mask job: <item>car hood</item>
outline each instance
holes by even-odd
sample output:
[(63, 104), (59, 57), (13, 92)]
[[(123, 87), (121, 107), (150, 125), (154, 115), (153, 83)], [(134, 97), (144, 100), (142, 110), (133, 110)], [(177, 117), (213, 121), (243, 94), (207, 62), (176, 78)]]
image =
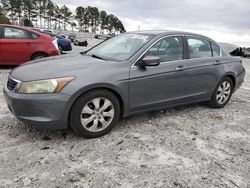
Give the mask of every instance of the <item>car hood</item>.
[(97, 69), (99, 70), (103, 67), (111, 66), (115, 62), (101, 60), (90, 56), (84, 55), (68, 55), (52, 57), (26, 63), (13, 70), (10, 74), (10, 76), (18, 80), (23, 81), (30, 81), (46, 79), (52, 78), (56, 78), (70, 76), (74, 76), (76, 77), (81, 74), (91, 74), (91, 72)]

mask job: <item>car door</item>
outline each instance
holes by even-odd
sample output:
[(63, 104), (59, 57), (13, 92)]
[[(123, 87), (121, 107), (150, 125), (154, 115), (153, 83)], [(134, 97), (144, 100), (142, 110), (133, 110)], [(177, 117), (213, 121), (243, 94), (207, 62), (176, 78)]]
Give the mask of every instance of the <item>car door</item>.
[(2, 60), (1, 64), (18, 64), (23, 63), (29, 61), (29, 60), (31, 56), (31, 50), (32, 40), (30, 34), (26, 31), (21, 29), (10, 27), (3, 27), (3, 37), (1, 40), (2, 56), (1, 54)]
[(189, 87), (188, 87), (190, 95), (191, 95), (193, 100), (205, 100), (210, 98), (214, 88), (217, 83), (218, 78), (217, 77), (218, 73), (217, 75), (218, 68), (217, 70), (216, 65), (220, 60), (220, 49), (218, 52), (218, 48), (213, 51), (211, 48), (211, 42), (208, 40), (204, 38), (195, 36), (186, 36), (189, 51), (190, 57), (189, 62), (188, 60), (189, 66)]
[[(130, 72), (130, 109), (132, 113), (138, 111), (142, 111), (147, 109), (160, 107), (177, 103), (183, 102), (187, 96), (186, 89), (188, 77), (188, 64), (186, 60), (184, 60), (183, 37), (181, 36), (169, 36), (162, 38), (152, 45), (138, 61), (131, 67)], [(138, 66), (143, 57), (147, 56), (156, 56), (160, 57), (160, 63), (158, 66), (146, 67), (142, 67)]]

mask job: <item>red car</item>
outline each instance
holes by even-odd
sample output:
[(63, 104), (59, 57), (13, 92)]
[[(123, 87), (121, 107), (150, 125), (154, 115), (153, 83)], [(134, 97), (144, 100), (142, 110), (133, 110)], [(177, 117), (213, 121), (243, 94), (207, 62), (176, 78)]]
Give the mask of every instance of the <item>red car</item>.
[(18, 26), (10, 25), (0, 24), (0, 65), (19, 65), (28, 61), (43, 58), (45, 57), (59, 55), (59, 52), (56, 39), (54, 39), (49, 36), (27, 28)]

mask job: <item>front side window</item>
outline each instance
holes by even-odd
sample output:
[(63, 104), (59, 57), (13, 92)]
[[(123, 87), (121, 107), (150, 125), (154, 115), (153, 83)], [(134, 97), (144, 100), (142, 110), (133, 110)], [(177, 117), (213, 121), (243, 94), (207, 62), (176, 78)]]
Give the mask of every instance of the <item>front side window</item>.
[(156, 43), (146, 52), (145, 56), (156, 56), (160, 57), (160, 61), (163, 62), (179, 60), (183, 60), (183, 38), (181, 37), (177, 37), (177, 36), (175, 37), (167, 37), (161, 40)]
[(204, 39), (197, 38), (191, 37), (187, 37), (189, 49), (190, 54), (190, 58), (201, 58), (212, 57), (212, 53), (209, 41)]
[(122, 34), (114, 37), (98, 45), (86, 53), (87, 55), (91, 55), (97, 57), (97, 56), (108, 60), (123, 61), (128, 59), (140, 49), (149, 41), (155, 36), (150, 35), (140, 34), (126, 33), (128, 34)]
[(212, 50), (213, 54), (213, 57), (219, 57), (220, 55), (220, 47), (217, 45), (213, 43), (211, 43)]
[(5, 27), (4, 32), (3, 38), (10, 39), (25, 39), (30, 38), (29, 33), (24, 30), (15, 28), (11, 28)]

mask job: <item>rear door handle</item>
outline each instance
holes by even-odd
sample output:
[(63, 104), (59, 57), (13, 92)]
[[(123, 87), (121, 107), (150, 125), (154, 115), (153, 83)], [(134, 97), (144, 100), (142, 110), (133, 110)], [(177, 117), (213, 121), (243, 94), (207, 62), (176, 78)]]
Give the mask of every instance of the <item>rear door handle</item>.
[(26, 43), (27, 46), (31, 46), (31, 43), (27, 42), (29, 43)]
[(185, 69), (186, 68), (182, 65), (176, 67), (176, 71), (181, 71)]

